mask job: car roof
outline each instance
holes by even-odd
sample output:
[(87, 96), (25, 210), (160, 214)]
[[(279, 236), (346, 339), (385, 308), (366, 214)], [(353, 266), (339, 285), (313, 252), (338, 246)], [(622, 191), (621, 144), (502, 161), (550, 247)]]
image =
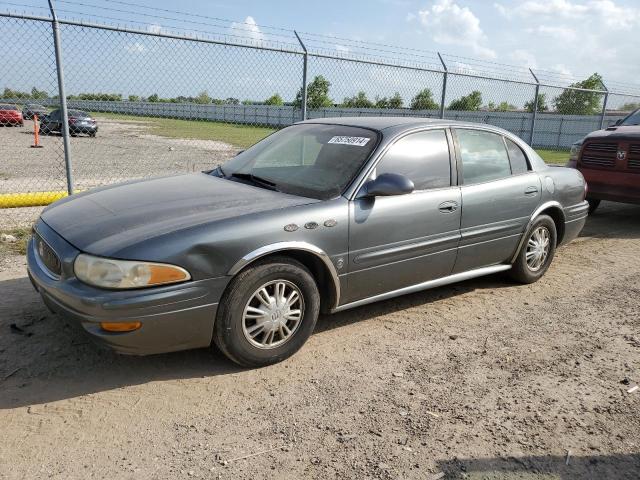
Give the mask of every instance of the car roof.
[(398, 126), (414, 127), (423, 126), (431, 126), (440, 124), (444, 125), (448, 125), (452, 123), (460, 123), (449, 120), (415, 117), (385, 116), (350, 117), (346, 116), (344, 117), (337, 117), (309, 119), (303, 122), (297, 123), (317, 123), (343, 125), (381, 130)]

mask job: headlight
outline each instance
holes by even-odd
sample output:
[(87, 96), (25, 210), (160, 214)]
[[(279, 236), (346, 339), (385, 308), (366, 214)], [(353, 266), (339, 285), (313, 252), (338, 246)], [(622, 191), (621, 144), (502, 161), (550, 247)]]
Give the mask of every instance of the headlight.
[(582, 145), (582, 141), (581, 141), (573, 143), (570, 150), (570, 161), (577, 161), (580, 150)]
[(121, 289), (140, 288), (181, 282), (191, 279), (190, 274), (184, 269), (180, 267), (166, 264), (146, 262), (118, 260), (98, 257), (86, 254), (79, 254), (74, 263), (74, 271), (77, 278), (83, 282), (97, 287), (113, 289)]

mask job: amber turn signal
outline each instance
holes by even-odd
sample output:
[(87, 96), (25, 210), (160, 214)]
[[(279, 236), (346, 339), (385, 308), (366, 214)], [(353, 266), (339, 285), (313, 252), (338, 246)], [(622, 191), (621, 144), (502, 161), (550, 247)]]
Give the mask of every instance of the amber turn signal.
[(101, 322), (100, 325), (103, 330), (110, 332), (127, 332), (134, 331), (140, 328), (142, 324), (141, 322)]

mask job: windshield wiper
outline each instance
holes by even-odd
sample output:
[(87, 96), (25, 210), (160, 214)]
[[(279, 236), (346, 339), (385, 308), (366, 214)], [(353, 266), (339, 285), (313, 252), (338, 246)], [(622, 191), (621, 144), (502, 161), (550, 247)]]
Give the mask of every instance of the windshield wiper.
[(243, 180), (248, 180), (257, 186), (276, 191), (280, 191), (277, 188), (277, 184), (269, 180), (254, 175), (250, 173), (240, 173), (236, 172), (231, 174), (230, 177), (237, 178)]

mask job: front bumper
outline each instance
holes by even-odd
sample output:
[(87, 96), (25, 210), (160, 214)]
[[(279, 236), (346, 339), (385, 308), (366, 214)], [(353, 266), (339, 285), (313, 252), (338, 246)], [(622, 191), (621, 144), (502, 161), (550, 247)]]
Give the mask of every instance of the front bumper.
[(97, 125), (89, 126), (85, 126), (77, 124), (71, 124), (73, 125), (69, 125), (69, 130), (71, 133), (80, 134), (94, 134), (98, 132), (98, 127)]
[[(40, 220), (37, 225), (38, 234), (59, 254), (62, 265), (62, 273), (57, 279), (38, 259), (31, 239), (27, 251), (28, 273), (32, 283), (50, 309), (73, 321), (78, 322), (94, 340), (124, 354), (143, 355), (206, 347), (211, 343), (218, 302), (228, 282), (228, 277), (224, 277), (188, 282), (176, 285), (135, 290), (112, 291), (95, 288), (78, 281), (72, 274), (73, 261), (79, 252)], [(142, 322), (141, 328), (131, 332), (115, 333), (102, 330), (99, 323), (106, 322)]]
[(583, 166), (577, 166), (577, 169), (583, 174), (588, 186), (588, 198), (625, 203), (640, 204), (640, 173), (621, 170), (590, 169)]

